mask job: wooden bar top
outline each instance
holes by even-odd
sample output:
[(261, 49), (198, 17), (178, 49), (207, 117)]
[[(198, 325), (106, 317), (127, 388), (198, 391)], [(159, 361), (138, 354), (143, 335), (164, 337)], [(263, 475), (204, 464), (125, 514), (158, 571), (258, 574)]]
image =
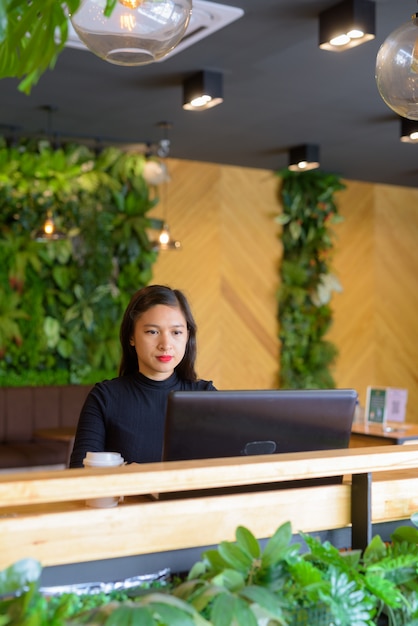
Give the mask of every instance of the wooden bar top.
[(124, 465), (117, 468), (87, 468), (7, 474), (0, 476), (0, 502), (2, 506), (78, 500), (95, 497), (141, 495), (155, 493), (267, 483), (373, 472), (390, 472), (398, 470), (416, 470), (418, 466), (418, 441), (415, 445), (403, 446), (359, 448), (254, 456)]
[[(44, 566), (59, 565), (184, 549), (217, 543), (223, 540), (233, 540), (238, 525), (246, 526), (259, 538), (271, 536), (282, 522), (290, 521), (295, 531), (310, 532), (348, 527), (351, 522), (351, 487), (349, 481), (341, 484), (279, 489), (265, 491), (219, 495), (212, 492), (196, 499), (187, 494), (189, 490), (228, 486), (253, 485), (311, 478), (372, 473), (372, 522), (409, 518), (418, 508), (418, 445), (408, 445), (246, 457), (121, 466), (117, 468), (91, 468), (19, 473), (0, 476), (0, 570), (25, 557), (37, 558)], [(114, 508), (97, 509), (86, 506), (85, 499), (124, 495), (124, 501)], [(147, 494), (184, 491), (179, 499), (164, 501), (152, 500)]]

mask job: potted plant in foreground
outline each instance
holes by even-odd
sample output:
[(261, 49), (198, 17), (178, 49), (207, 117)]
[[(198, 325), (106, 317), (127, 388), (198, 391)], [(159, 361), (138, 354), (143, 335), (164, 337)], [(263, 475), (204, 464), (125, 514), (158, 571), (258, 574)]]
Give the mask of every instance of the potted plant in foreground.
[[(418, 528), (402, 525), (393, 533), (390, 544), (385, 544), (379, 536), (374, 537), (364, 552), (352, 551), (341, 552), (330, 544), (301, 533), (305, 546), (292, 542), (291, 525), (287, 523), (280, 526), (263, 548), (249, 530), (243, 527), (236, 528), (236, 542), (221, 542), (217, 548), (203, 553), (202, 560), (195, 564), (186, 577), (175, 579), (159, 588), (136, 590), (135, 597), (129, 599), (128, 594), (76, 597), (71, 593), (49, 600), (41, 594), (37, 586), (40, 570), (34, 569), (31, 575), (18, 570), (17, 565), (0, 574), (0, 594), (17, 589), (25, 583), (27, 588), (20, 596), (0, 601), (0, 626), (78, 626), (82, 624), (112, 626), (297, 626), (372, 626), (378, 624), (393, 626), (418, 626)], [(411, 519), (418, 526), (418, 513)]]

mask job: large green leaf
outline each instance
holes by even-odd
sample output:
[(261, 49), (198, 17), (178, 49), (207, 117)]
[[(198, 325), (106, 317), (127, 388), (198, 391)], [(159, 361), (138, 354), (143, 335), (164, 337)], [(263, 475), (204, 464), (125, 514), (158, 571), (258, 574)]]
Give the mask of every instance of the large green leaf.
[(214, 599), (210, 615), (212, 623), (216, 626), (230, 626), (234, 623), (235, 616), (236, 598), (229, 594), (224, 593), (220, 594)]
[(252, 564), (252, 557), (244, 551), (237, 545), (233, 543), (224, 541), (220, 543), (218, 549), (219, 553), (226, 562), (232, 567), (241, 572), (247, 572), (250, 568)]
[(286, 556), (289, 552), (289, 547), (292, 536), (291, 524), (286, 522), (277, 529), (273, 535), (268, 541), (262, 553), (262, 563), (263, 567), (271, 567)]
[(242, 526), (238, 526), (236, 530), (236, 538), (237, 544), (241, 550), (247, 554), (250, 558), (254, 559), (258, 559), (261, 553), (260, 545), (258, 541), (251, 532), (251, 531), (246, 528)]
[(256, 604), (263, 609), (265, 616), (271, 619), (276, 620), (280, 623), (284, 620), (284, 616), (283, 611), (279, 603), (277, 595), (269, 590), (261, 586), (254, 586), (256, 585), (247, 587), (242, 590), (240, 595), (244, 597), (252, 603)]
[(367, 572), (365, 580), (368, 589), (390, 607), (397, 608), (401, 606), (403, 597), (399, 589), (393, 582), (371, 572)]
[(224, 587), (229, 590), (234, 591), (243, 588), (245, 584), (246, 577), (248, 570), (246, 569), (242, 570), (240, 564), (239, 567), (240, 571), (235, 571), (237, 570), (227, 568), (212, 578), (212, 583), (217, 586)]
[(348, 576), (345, 572), (341, 572), (332, 566), (330, 569), (330, 586), (328, 594), (322, 591), (319, 592), (320, 597), (330, 608), (334, 617), (334, 623), (340, 626), (371, 626), (373, 617), (375, 613), (375, 602), (360, 588)]
[(10, 594), (13, 592), (23, 589), (28, 583), (37, 581), (40, 577), (42, 569), (41, 563), (34, 559), (28, 558), (18, 561), (4, 570), (0, 571), (0, 596)]

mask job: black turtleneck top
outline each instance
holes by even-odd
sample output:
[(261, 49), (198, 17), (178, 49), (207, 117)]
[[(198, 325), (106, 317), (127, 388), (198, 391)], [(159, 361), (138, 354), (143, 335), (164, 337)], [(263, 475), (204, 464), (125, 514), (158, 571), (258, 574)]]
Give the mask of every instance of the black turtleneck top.
[(174, 391), (207, 390), (216, 390), (211, 381), (199, 380), (195, 382), (181, 380), (175, 372), (165, 381), (154, 381), (139, 373), (97, 383), (89, 393), (80, 414), (73, 450), (70, 461), (70, 467), (83, 467), (83, 462), (86, 452), (119, 452), (127, 463), (140, 463), (157, 462), (161, 460), (167, 399), (169, 392)]

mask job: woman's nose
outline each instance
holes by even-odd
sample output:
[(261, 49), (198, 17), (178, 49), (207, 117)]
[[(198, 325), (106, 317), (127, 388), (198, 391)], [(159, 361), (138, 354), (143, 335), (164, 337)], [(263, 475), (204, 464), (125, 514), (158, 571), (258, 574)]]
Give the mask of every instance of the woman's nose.
[(170, 341), (170, 336), (167, 334), (161, 334), (160, 336), (159, 347), (160, 349), (165, 350), (169, 348), (171, 344)]

